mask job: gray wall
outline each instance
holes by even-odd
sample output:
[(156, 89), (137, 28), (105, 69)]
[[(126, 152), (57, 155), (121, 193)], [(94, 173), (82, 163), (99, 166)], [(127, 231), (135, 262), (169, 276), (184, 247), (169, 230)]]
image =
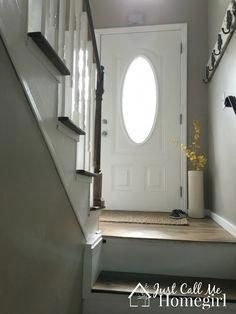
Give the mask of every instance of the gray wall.
[[(202, 150), (207, 153), (207, 88), (202, 82), (205, 64), (207, 60), (208, 53), (207, 20), (208, 8), (206, 0), (128, 0), (91, 0), (92, 11), (96, 28), (123, 27), (128, 26), (128, 13), (144, 13), (144, 25), (149, 25), (175, 23), (188, 23), (188, 111), (188, 119), (189, 129), (192, 129), (192, 119), (200, 119), (202, 126), (203, 143)], [(191, 136), (191, 131), (188, 135)]]
[[(231, 109), (222, 110), (222, 102), (223, 92), (227, 95), (236, 95), (236, 35), (235, 33), (218, 68), (209, 86), (209, 165), (210, 209), (211, 209), (236, 225), (236, 116)], [(226, 9), (230, 1), (228, 0), (209, 0), (209, 49), (212, 49), (217, 37), (217, 33), (221, 26)]]
[(69, 203), (50, 155), (40, 132), (36, 121), (32, 113), (4, 49), (0, 40), (0, 96), (1, 112), (0, 135), (0, 163), (1, 167), (0, 180), (0, 249), (0, 314), (45, 314), (49, 313), (66, 314), (79, 314), (81, 306), (82, 260), (84, 238), (72, 208)]

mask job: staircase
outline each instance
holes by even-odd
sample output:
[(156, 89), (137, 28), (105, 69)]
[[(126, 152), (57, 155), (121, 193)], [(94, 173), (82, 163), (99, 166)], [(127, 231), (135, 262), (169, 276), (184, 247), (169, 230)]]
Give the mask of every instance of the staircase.
[(90, 6), (88, 0), (72, 0), (62, 1), (40, 0), (35, 1), (15, 0), (11, 2), (5, 1), (1, 4), (0, 21), (0, 34), (23, 89), (38, 123), (70, 202), (87, 240), (94, 236), (97, 230), (98, 211), (105, 206), (101, 196), (102, 173), (100, 167), (101, 108), (103, 89), (103, 70), (98, 55)]
[[(218, 287), (226, 294), (227, 308), (220, 306), (209, 310), (214, 313), (235, 313), (236, 307), (236, 239), (219, 226), (209, 219), (197, 223), (199, 227), (177, 227), (177, 230), (183, 228), (183, 234), (176, 232), (174, 238), (173, 226), (156, 226), (132, 225), (129, 230), (129, 224), (122, 224), (110, 223), (99, 223), (104, 236), (91, 245), (87, 244), (85, 259), (84, 280), (84, 314), (111, 312), (116, 314), (133, 312), (142, 313), (143, 308), (130, 308), (129, 296), (138, 283), (146, 286), (151, 298), (151, 305), (147, 310), (152, 313), (180, 313), (180, 307), (176, 308), (159, 307), (160, 297), (153, 298), (155, 283), (159, 283), (162, 290), (176, 283), (178, 293), (170, 295), (181, 300), (180, 286), (184, 283), (189, 287), (193, 287), (195, 283), (203, 283), (203, 291), (207, 291), (208, 285)], [(202, 309), (195, 307), (181, 309), (185, 313), (199, 313)], [(189, 293), (184, 296), (193, 296)], [(146, 235), (143, 229), (147, 230)]]
[[(132, 236), (118, 232), (114, 235), (106, 233), (98, 234), (98, 211), (105, 206), (101, 196), (102, 176), (100, 165), (101, 133), (101, 109), (103, 89), (104, 72), (98, 57), (91, 12), (88, 0), (74, 0), (62, 1), (55, 7), (56, 2), (47, 0), (29, 1), (18, 0), (18, 1), (1, 1), (0, 22), (1, 35), (30, 105), (39, 125), (42, 134), (53, 159), (68, 199), (81, 226), (87, 241), (84, 255), (83, 314), (118, 313), (143, 312), (143, 308), (131, 308), (128, 297), (138, 283), (142, 283), (150, 296), (155, 293), (150, 288), (158, 281), (163, 289), (169, 287), (173, 281), (177, 283), (177, 289), (183, 281), (191, 286), (196, 281), (219, 286), (226, 292), (227, 309), (217, 308), (212, 309), (212, 313), (236, 313), (235, 301), (236, 261), (235, 241), (216, 239), (194, 239), (194, 235), (179, 239), (172, 238), (166, 235), (158, 237), (141, 236), (142, 227)], [(148, 309), (151, 313), (159, 312), (167, 313), (172, 312), (179, 313), (179, 309), (156, 308), (154, 305)], [(197, 313), (202, 310), (195, 307), (180, 310), (187, 313)], [(26, 16), (28, 12), (28, 24), (26, 25)], [(44, 234), (41, 229), (35, 232)], [(181, 297), (178, 291), (177, 298)]]

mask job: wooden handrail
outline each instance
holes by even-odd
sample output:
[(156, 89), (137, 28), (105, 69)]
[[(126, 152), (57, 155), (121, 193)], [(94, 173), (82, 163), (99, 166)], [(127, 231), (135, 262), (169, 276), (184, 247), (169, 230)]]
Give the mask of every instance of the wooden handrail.
[(96, 101), (95, 118), (95, 123), (94, 146), (94, 172), (96, 175), (94, 178), (93, 201), (94, 208), (104, 208), (105, 206), (104, 200), (102, 198), (102, 182), (101, 159), (101, 132), (102, 110), (102, 104), (104, 89), (104, 68), (105, 67), (101, 66), (96, 40), (93, 21), (91, 11), (89, 0), (84, 0), (84, 10), (87, 12), (89, 28), (91, 40), (93, 45), (94, 57), (96, 63), (97, 73)]
[(84, 0), (84, 9), (87, 13), (89, 29), (90, 34), (93, 46), (94, 56), (96, 64), (97, 70), (98, 81), (102, 81), (103, 79), (103, 71), (100, 62), (100, 60), (97, 45), (95, 33), (94, 29), (94, 25), (89, 0)]

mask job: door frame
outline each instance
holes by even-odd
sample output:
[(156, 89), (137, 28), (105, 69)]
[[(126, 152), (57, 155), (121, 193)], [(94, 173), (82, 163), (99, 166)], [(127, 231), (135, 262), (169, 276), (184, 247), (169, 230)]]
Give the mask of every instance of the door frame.
[[(108, 28), (96, 29), (95, 31), (100, 59), (101, 59), (101, 38), (103, 35), (122, 34), (142, 32), (181, 31), (181, 40), (180, 44), (181, 54), (181, 94), (180, 113), (181, 135), (180, 133), (181, 143), (187, 146), (187, 57), (188, 59), (187, 50), (187, 30), (188, 26), (187, 23), (182, 23), (180, 24), (170, 24), (158, 25), (142, 26), (128, 27)], [(187, 159), (185, 154), (181, 153), (181, 167), (180, 180), (181, 184), (180, 189), (180, 194), (182, 192), (181, 205), (184, 210), (187, 210)]]

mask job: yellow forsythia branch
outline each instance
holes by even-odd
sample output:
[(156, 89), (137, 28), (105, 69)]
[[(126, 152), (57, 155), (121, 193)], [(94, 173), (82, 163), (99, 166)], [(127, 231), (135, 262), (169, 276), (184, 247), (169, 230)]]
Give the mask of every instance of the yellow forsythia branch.
[(199, 139), (200, 141), (201, 128), (200, 123), (198, 120), (194, 120), (193, 122), (194, 134), (191, 145), (188, 148), (186, 145), (179, 143), (175, 141), (176, 145), (184, 152), (187, 157), (191, 162), (193, 166), (194, 170), (200, 171), (198, 170), (203, 170), (207, 162), (207, 161), (206, 157), (202, 154), (201, 156), (199, 153), (200, 146)]

